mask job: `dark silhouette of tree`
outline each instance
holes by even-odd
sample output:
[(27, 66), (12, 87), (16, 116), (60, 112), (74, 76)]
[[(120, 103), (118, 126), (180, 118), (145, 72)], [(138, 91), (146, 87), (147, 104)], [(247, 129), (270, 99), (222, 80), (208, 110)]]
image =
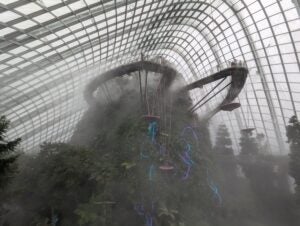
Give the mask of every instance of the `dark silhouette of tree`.
[[(41, 145), (41, 151), (35, 155), (21, 155), (19, 162), (19, 167), (20, 171), (16, 176), (12, 184), (11, 189), (13, 193), (13, 203), (15, 203), (21, 208), (16, 211), (12, 211), (13, 217), (9, 220), (11, 225), (20, 225), (17, 223), (21, 222), (25, 225), (39, 225), (43, 222), (49, 222), (41, 225), (53, 225), (55, 220), (57, 226), (62, 225), (76, 225), (76, 216), (74, 212), (79, 203), (86, 202), (95, 190), (96, 184), (96, 180), (92, 175), (92, 167), (96, 168), (100, 172), (95, 166), (94, 157), (94, 152), (81, 147), (75, 147), (71, 145), (63, 143), (45, 143)], [(102, 166), (105, 163), (100, 162)]]
[(285, 161), (284, 157), (271, 155), (266, 152), (266, 147), (264, 143), (264, 135), (258, 133), (255, 137), (252, 131), (242, 131), (240, 141), (241, 152), (239, 156), (239, 162), (248, 181), (251, 189), (254, 195), (253, 198), (257, 199), (257, 204), (258, 216), (261, 215), (262, 222), (266, 219), (265, 216), (271, 216), (278, 225), (293, 225), (293, 222), (291, 214), (291, 207), (289, 199), (289, 192), (287, 184), (287, 174), (285, 170)]
[(265, 135), (262, 133), (257, 133), (256, 138), (256, 140), (258, 144), (259, 149), (259, 153), (262, 154), (267, 155), (270, 150), (269, 149), (267, 142), (265, 138)]
[(215, 152), (219, 154), (224, 154), (233, 155), (232, 143), (228, 129), (225, 124), (220, 124), (222, 125), (219, 125), (217, 134), (216, 143), (215, 147), (214, 148)]
[(239, 142), (241, 149), (241, 155), (254, 155), (258, 154), (259, 150), (259, 146), (256, 139), (253, 135), (252, 131), (242, 131), (241, 133), (240, 144)]
[(9, 123), (10, 123), (6, 118), (5, 116), (1, 116), (0, 119), (0, 189), (2, 189), (8, 182), (11, 177), (14, 170), (12, 169), (15, 167), (12, 167), (14, 162), (16, 161), (18, 155), (15, 153), (15, 149), (18, 144), (20, 143), (21, 139), (19, 138), (11, 141), (7, 141), (6, 138), (6, 133), (9, 127)]
[(240, 149), (239, 159), (239, 163), (242, 167), (243, 171), (245, 174), (247, 178), (251, 178), (255, 177), (256, 171), (257, 158), (259, 153), (259, 145), (257, 141), (257, 138), (254, 136), (252, 131), (246, 130), (242, 130), (241, 133), (240, 142), (239, 142), (241, 150)]
[(286, 128), (286, 133), (288, 140), (287, 142), (290, 144), (290, 155), (289, 172), (291, 176), (295, 179), (296, 187), (296, 200), (300, 207), (300, 123), (296, 116), (292, 116), (289, 121), (289, 125)]

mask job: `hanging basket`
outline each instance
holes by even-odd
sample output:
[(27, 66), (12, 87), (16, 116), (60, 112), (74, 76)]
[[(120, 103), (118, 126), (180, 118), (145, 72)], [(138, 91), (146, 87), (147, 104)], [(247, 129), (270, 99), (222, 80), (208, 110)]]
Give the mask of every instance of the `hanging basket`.
[(159, 169), (165, 171), (169, 171), (174, 170), (174, 166), (170, 165), (172, 164), (166, 163), (164, 164), (160, 166), (159, 165)]

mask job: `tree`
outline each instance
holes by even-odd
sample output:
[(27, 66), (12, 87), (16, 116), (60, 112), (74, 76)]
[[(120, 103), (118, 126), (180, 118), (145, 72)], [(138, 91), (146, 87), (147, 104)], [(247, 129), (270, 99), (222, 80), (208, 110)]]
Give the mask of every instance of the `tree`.
[(217, 135), (216, 144), (214, 148), (215, 152), (220, 154), (224, 154), (233, 155), (232, 143), (229, 132), (226, 126), (227, 125), (221, 124), (218, 129)]
[(256, 169), (256, 164), (257, 156), (259, 153), (259, 145), (255, 136), (253, 136), (253, 131), (243, 130), (241, 132), (240, 142), (240, 146), (241, 150), (239, 156), (239, 163), (242, 167), (243, 171), (245, 174), (247, 178), (251, 178), (256, 174), (255, 167)]
[(95, 169), (94, 152), (80, 147), (75, 147), (71, 145), (63, 143), (44, 143), (41, 147), (41, 151), (34, 155), (22, 155), (19, 160), (19, 167), (20, 171), (16, 176), (11, 186), (11, 191), (13, 195), (11, 203), (19, 207), (12, 212), (13, 217), (9, 220), (10, 225), (19, 225), (19, 222), (23, 222), (23, 225), (37, 225), (43, 222), (53, 223), (55, 220), (58, 225), (76, 225), (76, 216), (74, 211), (78, 205), (88, 200), (96, 188), (96, 179), (94, 178), (92, 169)]
[(5, 116), (1, 116), (0, 119), (0, 189), (4, 189), (3, 188), (9, 181), (14, 170), (13, 169), (13, 165), (16, 160), (18, 156), (15, 152), (15, 150), (16, 146), (20, 143), (21, 139), (19, 138), (16, 139), (11, 141), (7, 141), (6, 138), (6, 134), (9, 127), (9, 123), (10, 123), (6, 118)]
[[(108, 155), (109, 161), (96, 160), (107, 169), (111, 168), (114, 173), (102, 183), (98, 180), (98, 188), (89, 201), (79, 205), (75, 212), (79, 218), (79, 223), (83, 225), (107, 225), (114, 226), (123, 225), (125, 221), (132, 226), (145, 225), (146, 221), (149, 226), (149, 216), (152, 215), (153, 225), (168, 226), (191, 225), (200, 225), (202, 220), (208, 221), (214, 210), (213, 195), (206, 181), (207, 173), (206, 169), (210, 162), (208, 154), (211, 149), (207, 127), (201, 124), (201, 129), (186, 130), (184, 138), (180, 135), (183, 129), (189, 127), (190, 123), (196, 121), (194, 115), (185, 113), (191, 104), (190, 98), (186, 95), (172, 96), (175, 102), (172, 115), (172, 130), (166, 128), (162, 131), (168, 133), (168, 147), (169, 153), (168, 160), (177, 168), (171, 171), (164, 171), (159, 167), (164, 165), (165, 156), (161, 156), (160, 151), (164, 151), (158, 143), (164, 143), (159, 139), (167, 139), (162, 136), (157, 136), (157, 143), (152, 142), (147, 135), (148, 122), (142, 117), (144, 113), (140, 111), (140, 103), (138, 98), (131, 98), (125, 92), (120, 99), (109, 104), (103, 109), (97, 107), (89, 109), (86, 115), (79, 124), (73, 136), (72, 142), (78, 145), (84, 145), (96, 150), (101, 156)], [(191, 148), (191, 155), (193, 162), (188, 179), (183, 179), (187, 168), (181, 156), (186, 156), (187, 147)], [(200, 138), (195, 140), (194, 133)], [(134, 96), (139, 95), (137, 92)]]
[(289, 125), (286, 128), (286, 133), (288, 140), (287, 142), (290, 144), (290, 155), (289, 172), (291, 176), (295, 179), (296, 187), (296, 199), (298, 204), (300, 205), (300, 123), (296, 116), (292, 116), (289, 121)]
[(255, 155), (259, 153), (259, 146), (256, 139), (253, 135), (252, 131), (242, 131), (240, 141), (241, 153), (239, 154), (244, 155)]

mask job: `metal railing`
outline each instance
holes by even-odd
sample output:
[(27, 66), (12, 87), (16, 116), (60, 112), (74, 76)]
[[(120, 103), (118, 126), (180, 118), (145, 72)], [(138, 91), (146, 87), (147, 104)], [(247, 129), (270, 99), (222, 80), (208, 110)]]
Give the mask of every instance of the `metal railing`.
[(248, 68), (247, 63), (243, 61), (234, 60), (232, 61), (227, 61), (219, 64), (215, 66), (208, 70), (208, 74), (211, 75), (219, 72), (225, 69), (232, 68)]

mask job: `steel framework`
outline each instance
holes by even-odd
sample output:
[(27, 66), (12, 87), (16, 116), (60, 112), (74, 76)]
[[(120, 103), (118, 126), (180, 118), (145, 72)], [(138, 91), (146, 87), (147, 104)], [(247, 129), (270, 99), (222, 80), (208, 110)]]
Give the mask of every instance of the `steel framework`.
[[(82, 95), (85, 86), (98, 74), (119, 66), (138, 61), (141, 52), (150, 57), (162, 57), (172, 64), (175, 69), (181, 73), (188, 85), (211, 74), (212, 69), (223, 63), (237, 59), (248, 63), (249, 74), (245, 88), (237, 99), (243, 105), (234, 113), (220, 113), (214, 117), (213, 124), (226, 122), (231, 129), (237, 149), (240, 130), (245, 127), (255, 127), (258, 132), (264, 133), (273, 152), (286, 153), (287, 147), (284, 141), (285, 129), (289, 117), (300, 114), (300, 28), (299, 1), (295, 0), (290, 1), (274, 0), (263, 1), (257, 0), (0, 0), (0, 115), (5, 114), (11, 121), (11, 128), (8, 134), (10, 138), (23, 137), (22, 145), (26, 151), (34, 150), (42, 141), (64, 141), (68, 140), (86, 108)], [(196, 90), (191, 93), (195, 103), (203, 97), (202, 91)], [(203, 92), (209, 92), (213, 85), (204, 87)]]

